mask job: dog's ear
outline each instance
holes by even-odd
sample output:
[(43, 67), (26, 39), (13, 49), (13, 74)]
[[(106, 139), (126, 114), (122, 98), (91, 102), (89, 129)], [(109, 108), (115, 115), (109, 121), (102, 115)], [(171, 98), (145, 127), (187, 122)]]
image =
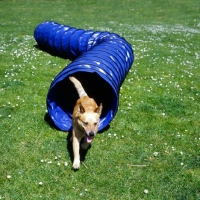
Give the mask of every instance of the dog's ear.
[(78, 108), (78, 112), (81, 114), (83, 114), (85, 111), (84, 107), (80, 104), (82, 103), (79, 103)]
[(99, 114), (99, 117), (101, 115), (103, 107), (102, 103), (100, 103), (100, 104), (95, 110), (95, 112)]

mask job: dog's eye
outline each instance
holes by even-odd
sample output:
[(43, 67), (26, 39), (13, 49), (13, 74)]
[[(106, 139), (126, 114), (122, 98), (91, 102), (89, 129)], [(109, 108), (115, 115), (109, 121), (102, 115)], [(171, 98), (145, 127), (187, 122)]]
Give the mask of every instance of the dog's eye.
[(96, 124), (98, 123), (94, 123), (94, 126), (98, 125)]
[(86, 126), (88, 125), (88, 122), (83, 122), (83, 125)]

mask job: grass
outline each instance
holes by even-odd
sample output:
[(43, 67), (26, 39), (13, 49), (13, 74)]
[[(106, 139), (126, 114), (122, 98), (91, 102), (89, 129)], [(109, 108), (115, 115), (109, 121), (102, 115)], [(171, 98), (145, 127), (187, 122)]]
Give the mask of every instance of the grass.
[[(0, 98), (0, 132), (1, 136), (0, 145), (0, 199), (135, 199), (184, 199), (193, 200), (200, 199), (200, 156), (199, 152), (200, 134), (200, 80), (199, 76), (200, 42), (200, 6), (198, 0), (162, 1), (104, 1), (79, 0), (75, 1), (35, 1), (18, 1), (0, 1)], [(52, 79), (70, 62), (50, 55), (35, 48), (35, 42), (33, 36), (34, 28), (44, 20), (50, 20), (80, 28), (114, 32), (126, 38), (132, 44), (135, 54), (135, 61), (121, 88), (120, 95), (120, 104), (118, 112), (111, 124), (109, 129), (98, 135), (95, 139), (83, 162), (79, 171), (75, 172), (71, 169), (72, 162), (67, 147), (67, 133), (53, 129), (44, 119), (46, 111), (46, 95)]]

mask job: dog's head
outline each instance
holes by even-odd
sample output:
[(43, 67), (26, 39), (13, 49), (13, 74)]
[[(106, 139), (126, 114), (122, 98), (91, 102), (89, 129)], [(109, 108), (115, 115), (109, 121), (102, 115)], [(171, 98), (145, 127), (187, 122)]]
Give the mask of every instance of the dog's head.
[(102, 103), (97, 107), (95, 109), (85, 110), (85, 108), (80, 104), (78, 106), (78, 123), (80, 128), (85, 132), (88, 144), (89, 143), (90, 143), (98, 131), (98, 129), (100, 118), (101, 113), (103, 108)]

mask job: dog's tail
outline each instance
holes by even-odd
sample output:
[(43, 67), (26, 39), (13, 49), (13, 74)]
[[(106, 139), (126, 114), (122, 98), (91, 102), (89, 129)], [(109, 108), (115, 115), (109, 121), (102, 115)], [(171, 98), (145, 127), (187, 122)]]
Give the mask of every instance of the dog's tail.
[(74, 85), (78, 93), (79, 97), (80, 98), (84, 96), (87, 96), (87, 94), (81, 84), (77, 79), (73, 77), (69, 77), (69, 79)]

